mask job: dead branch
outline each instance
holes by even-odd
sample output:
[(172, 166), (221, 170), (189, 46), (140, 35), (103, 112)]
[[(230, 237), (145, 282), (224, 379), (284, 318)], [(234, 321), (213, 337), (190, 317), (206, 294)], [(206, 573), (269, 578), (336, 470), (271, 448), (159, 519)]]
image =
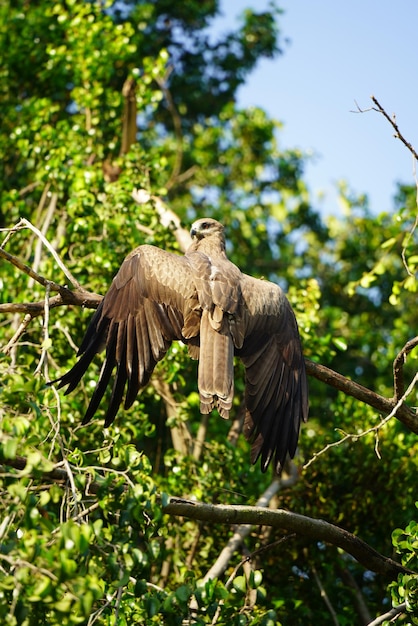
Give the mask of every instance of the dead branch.
[[(1, 229), (8, 231), (8, 235), (0, 248), (1, 257), (2, 256), (14, 264), (17, 265), (12, 259), (19, 262), (18, 267), (30, 275), (35, 281), (40, 282), (38, 279), (39, 275), (34, 270), (11, 255), (9, 255), (4, 249), (5, 244), (13, 233), (26, 228), (31, 229), (49, 251), (53, 257), (55, 261), (69, 281), (76, 289), (81, 289), (81, 285), (61, 260), (59, 256), (41, 231), (25, 218), (22, 218), (15, 226), (10, 229)], [(52, 281), (47, 281), (53, 285)]]
[(396, 117), (394, 114), (391, 116), (389, 115), (379, 102), (376, 97), (372, 95), (371, 98), (372, 102), (376, 105), (372, 109), (382, 114), (388, 121), (392, 126), (395, 132), (394, 137), (400, 140), (408, 149), (414, 157), (416, 159), (418, 159), (418, 155), (412, 145), (403, 135), (400, 130), (396, 121)]
[[(179, 516), (206, 522), (230, 525), (243, 524), (257, 526), (269, 526), (291, 532), (315, 541), (322, 541), (337, 546), (353, 556), (361, 565), (370, 570), (392, 579), (396, 578), (398, 574), (415, 573), (390, 558), (386, 557), (378, 552), (361, 539), (347, 531), (323, 520), (311, 518), (292, 512), (280, 509), (273, 510), (257, 506), (235, 505), (207, 504), (175, 497), (171, 497), (166, 505), (162, 505), (163, 512), (171, 516)], [(68, 470), (56, 467), (51, 471), (41, 472), (43, 481), (45, 478), (66, 484), (69, 479)], [(4, 466), (1, 470), (6, 471), (6, 466), (20, 470), (25, 470), (28, 461), (23, 457), (16, 457), (12, 459), (0, 458), (0, 463)], [(97, 494), (102, 486), (99, 478), (88, 483), (89, 494)], [(72, 472), (78, 472), (81, 468), (71, 467)]]

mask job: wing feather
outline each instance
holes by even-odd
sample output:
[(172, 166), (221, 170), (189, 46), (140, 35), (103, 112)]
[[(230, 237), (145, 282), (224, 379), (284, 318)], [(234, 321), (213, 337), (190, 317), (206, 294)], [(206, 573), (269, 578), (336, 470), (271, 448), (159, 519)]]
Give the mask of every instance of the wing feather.
[(251, 459), (254, 464), (260, 457), (263, 472), (273, 458), (278, 473), (283, 466), (288, 453), (292, 458), (295, 454), (301, 421), (306, 421), (308, 413), (308, 396), (307, 381), (299, 334), (295, 317), (288, 300), (280, 288), (272, 283), (243, 275), (241, 288), (244, 305), (244, 315), (245, 337), (241, 348), (235, 351), (243, 361), (246, 371), (246, 416), (244, 424), (244, 434), (252, 443)]
[(189, 261), (185, 258), (145, 244), (136, 249), (124, 260), (107, 293), (92, 318), (78, 353), (79, 359), (72, 369), (57, 381), (60, 387), (67, 386), (66, 393), (72, 391), (81, 379), (95, 355), (105, 349), (106, 353), (100, 376), (83, 420), (84, 424), (94, 415), (113, 376), (112, 390), (105, 418), (106, 427), (112, 422), (122, 401), (127, 386), (124, 406), (129, 409), (140, 389), (147, 384), (155, 365), (164, 355), (174, 339), (186, 339), (183, 334), (184, 318), (194, 320), (188, 330), (188, 338), (193, 338), (192, 327), (198, 335), (199, 329), (197, 307), (197, 296)]

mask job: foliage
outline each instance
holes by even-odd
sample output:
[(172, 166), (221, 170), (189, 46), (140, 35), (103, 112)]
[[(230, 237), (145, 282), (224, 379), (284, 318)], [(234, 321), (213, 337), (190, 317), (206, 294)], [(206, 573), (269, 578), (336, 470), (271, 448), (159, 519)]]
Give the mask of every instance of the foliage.
[[(418, 578), (417, 574), (412, 574), (399, 575), (398, 580), (391, 584), (392, 600), (394, 607), (402, 603), (406, 603), (406, 618), (411, 619), (411, 623), (418, 624)], [(418, 567), (418, 523), (412, 520), (405, 529), (395, 529), (393, 533), (393, 544), (397, 553), (401, 555), (402, 563), (411, 570), (416, 572)]]
[[(279, 146), (280, 126), (260, 109), (239, 110), (235, 101), (236, 91), (260, 58), (280, 54), (279, 10), (274, 6), (267, 13), (244, 12), (240, 28), (213, 42), (208, 26), (220, 10), (216, 0), (173, 2), (78, 3), (74, 1), (10, 3), (0, 6), (1, 40), (1, 227), (12, 227), (22, 216), (36, 224), (85, 289), (103, 293), (126, 253), (145, 241), (174, 250), (179, 246), (171, 231), (162, 225), (152, 201), (139, 207), (130, 194), (137, 186), (163, 198), (185, 223), (206, 214), (222, 220), (227, 225), (230, 256), (245, 272), (282, 282), (297, 314), (307, 357), (323, 363), (387, 397), (393, 395), (392, 359), (416, 332), (416, 270), (415, 189), (400, 187), (393, 214), (372, 215), (364, 198), (353, 198), (346, 186), (339, 190), (344, 212), (322, 220), (303, 181), (304, 154)], [(155, 383), (142, 392), (131, 411), (121, 411), (112, 427), (103, 431), (100, 410), (93, 424), (79, 426), (98, 371), (87, 371), (81, 389), (66, 397), (45, 386), (45, 380), (61, 375), (74, 360), (90, 314), (73, 306), (50, 309), (47, 335), (41, 317), (35, 317), (0, 361), (1, 398), (0, 615), (9, 624), (180, 624), (187, 619), (203, 624), (280, 624), (330, 623), (329, 611), (314, 583), (320, 580), (341, 624), (352, 624), (357, 596), (363, 597), (372, 616), (387, 610), (387, 581), (367, 571), (332, 547), (254, 527), (246, 540), (242, 555), (253, 554), (250, 568), (236, 555), (222, 579), (205, 582), (204, 577), (230, 536), (230, 529), (164, 515), (165, 493), (227, 504), (255, 504), (272, 479), (249, 464), (249, 449), (241, 437), (236, 442), (230, 424), (213, 416), (206, 425), (199, 414), (196, 392), (196, 367), (181, 346), (174, 346), (155, 372)], [(368, 436), (361, 434), (381, 423), (376, 411), (318, 381), (311, 380), (311, 419), (301, 433), (300, 465), (348, 432), (359, 438), (331, 448), (302, 470), (295, 486), (280, 492), (273, 505), (330, 521), (356, 533), (383, 555), (397, 549), (408, 567), (416, 570), (416, 524), (412, 521), (416, 496), (417, 445), (415, 436), (394, 418)], [(63, 284), (68, 281), (38, 238), (28, 229), (10, 232), (5, 248), (45, 277)], [(46, 289), (11, 264), (1, 260), (1, 303), (43, 301)], [(390, 587), (394, 604), (407, 600), (409, 615), (416, 615), (416, 579), (406, 574)], [(10, 311), (0, 325), (0, 344), (6, 346), (25, 317)], [(416, 372), (417, 355), (412, 351), (403, 369), (407, 384)], [(133, 102), (137, 129), (133, 141), (126, 121)], [(237, 364), (236, 415), (242, 399), (242, 372)], [(203, 429), (206, 435), (201, 450), (196, 441)], [(65, 473), (58, 481), (51, 472), (58, 469)], [(27, 460), (26, 467), (16, 467), (20, 456)]]

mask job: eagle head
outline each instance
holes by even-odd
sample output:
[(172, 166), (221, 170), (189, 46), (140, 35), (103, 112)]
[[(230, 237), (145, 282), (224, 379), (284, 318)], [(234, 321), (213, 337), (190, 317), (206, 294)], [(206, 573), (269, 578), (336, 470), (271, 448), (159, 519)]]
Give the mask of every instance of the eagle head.
[(224, 229), (223, 225), (219, 222), (211, 218), (201, 218), (193, 223), (191, 227), (190, 234), (193, 239), (196, 238), (199, 240), (205, 237), (216, 234), (222, 238), (224, 237)]

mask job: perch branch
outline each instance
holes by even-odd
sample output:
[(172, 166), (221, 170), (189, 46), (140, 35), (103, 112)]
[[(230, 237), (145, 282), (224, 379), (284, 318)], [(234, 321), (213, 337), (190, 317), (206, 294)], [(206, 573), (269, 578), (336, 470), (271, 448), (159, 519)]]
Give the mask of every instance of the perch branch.
[[(388, 399), (322, 365), (306, 359), (306, 366), (308, 374), (345, 393), (369, 405), (387, 415), (394, 415), (413, 432), (418, 433), (418, 414), (403, 403), (398, 404), (394, 399)], [(86, 291), (80, 285), (73, 290), (46, 279), (20, 260), (0, 247), (0, 255), (46, 288), (48, 284), (49, 292), (58, 292), (59, 295), (49, 298), (49, 308), (70, 304), (96, 309), (102, 298), (100, 295)], [(181, 222), (177, 215), (172, 211), (157, 197), (151, 196), (145, 189), (137, 189), (132, 192), (133, 199), (140, 204), (152, 201), (163, 225), (173, 229), (173, 233), (181, 249), (186, 250), (190, 244), (191, 238), (187, 230), (182, 227)], [(8, 303), (0, 304), (0, 313), (5, 312), (13, 313), (20, 312), (35, 317), (44, 313), (45, 301), (33, 303)], [(68, 271), (58, 258), (59, 264), (68, 278)], [(25, 318), (25, 325), (29, 324), (30, 320)], [(396, 406), (396, 414), (392, 413)], [(408, 351), (413, 350), (414, 344)], [(78, 281), (74, 282), (79, 285)]]

